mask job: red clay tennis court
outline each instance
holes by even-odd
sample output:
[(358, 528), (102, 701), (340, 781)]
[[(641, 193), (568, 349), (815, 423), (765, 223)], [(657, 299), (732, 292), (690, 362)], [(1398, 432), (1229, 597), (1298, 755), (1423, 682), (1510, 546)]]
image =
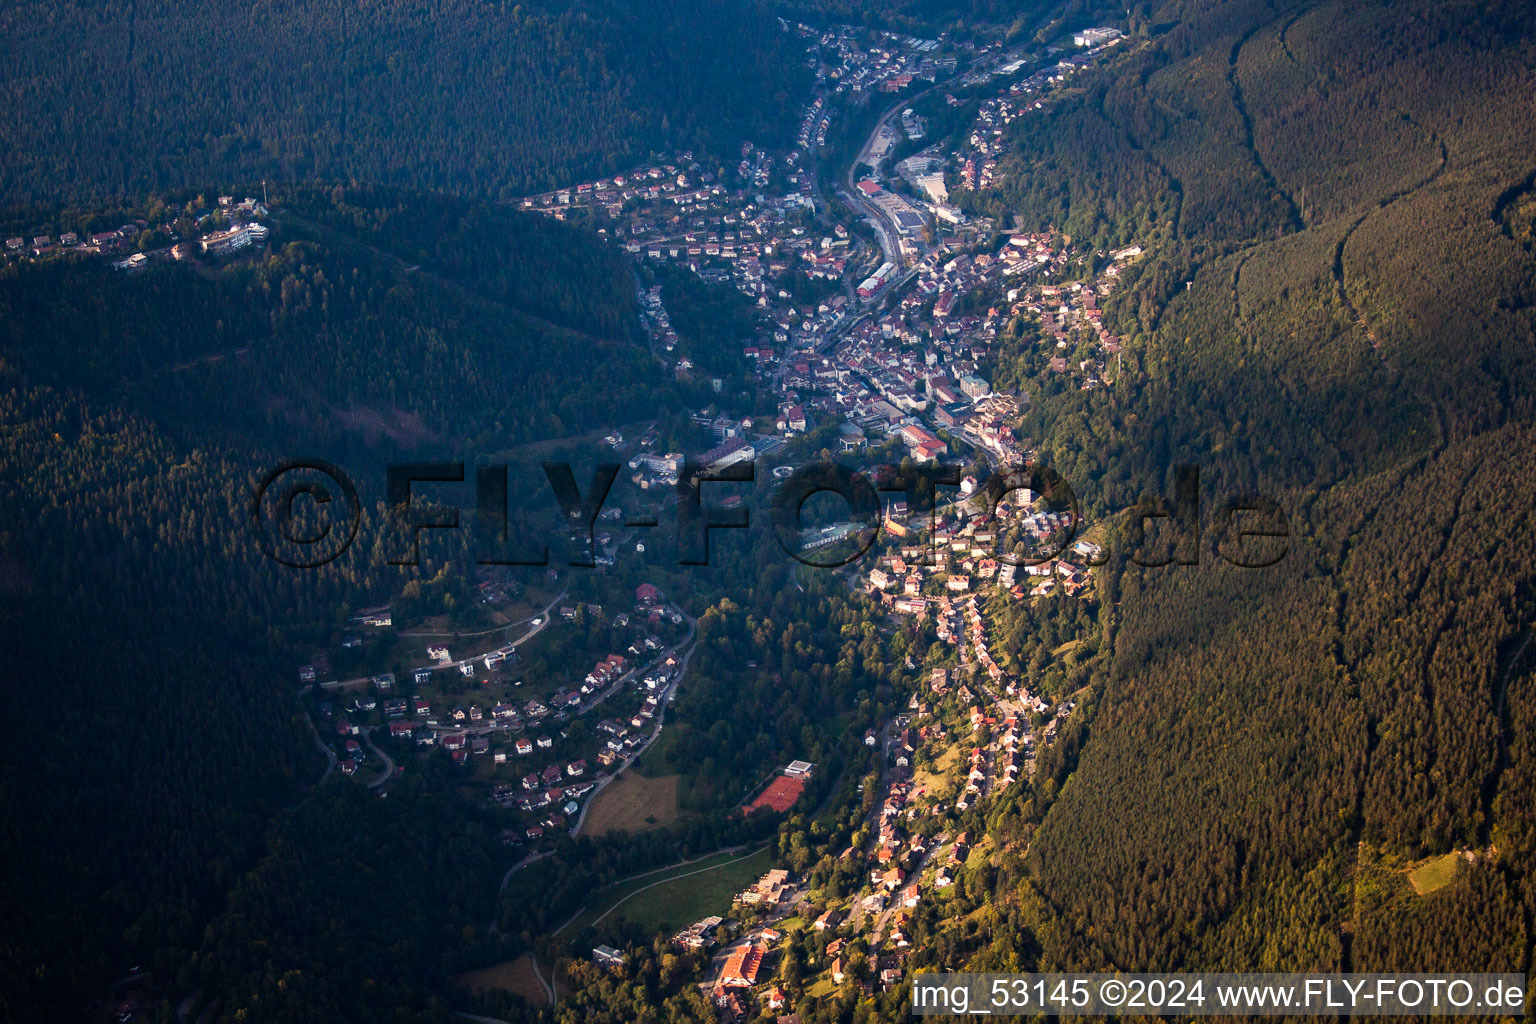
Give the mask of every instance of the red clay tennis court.
[(805, 786), (805, 779), (780, 775), (759, 795), (745, 808), (745, 813), (749, 814), (762, 807), (769, 807), (778, 812), (787, 811), (800, 797)]

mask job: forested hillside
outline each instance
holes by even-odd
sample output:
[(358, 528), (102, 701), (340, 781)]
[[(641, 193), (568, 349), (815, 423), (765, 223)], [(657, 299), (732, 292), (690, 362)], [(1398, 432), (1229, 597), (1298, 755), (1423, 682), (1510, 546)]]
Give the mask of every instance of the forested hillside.
[(931, 38), (942, 31), (960, 38), (993, 39), (1000, 33), (1009, 43), (1051, 40), (1063, 29), (1101, 19), (1107, 11), (1119, 14), (1118, 6), (1106, 6), (1102, 0), (1070, 0), (1064, 3), (1052, 3), (1047, 0), (889, 0), (880, 3), (869, 0), (774, 0), (771, 6), (788, 16), (817, 25), (852, 23)]
[(365, 180), (502, 198), (620, 169), (653, 150), (680, 147), (729, 156), (743, 140), (780, 141), (791, 130), (805, 70), (776, 20), (753, 3), (682, 2), (480, 3), (451, 0), (420, 5), (388, 3), (343, 7), (296, 2), (238, 5), (172, 0), (10, 5), (0, 15), (8, 56), (0, 72), (0, 95), (11, 116), (0, 129), (0, 205), (130, 194), (151, 189), (236, 181)]
[(619, 255), (582, 230), (504, 208), (386, 191), (333, 189), (285, 196), (268, 252), (214, 270), (169, 262), (133, 276), (112, 270), (101, 259), (16, 264), (0, 275), (0, 331), (9, 361), (30, 380), (128, 406), (201, 438), (215, 431), (244, 443), (322, 432), (413, 445), (485, 440), (496, 446), (555, 438), (606, 423), (615, 411), (642, 412), (657, 390), (671, 387), (646, 349), (635, 317), (634, 281)]
[[(1207, 529), (1225, 496), (1262, 492), (1289, 510), (1289, 556), (1270, 570), (1237, 570), (1214, 557), (1210, 532), (1199, 567), (1113, 569), (1116, 604), (1096, 720), (1058, 779), (994, 822), (1026, 855), (1023, 879), (1005, 896), (1012, 943), (1042, 948), (1042, 964), (1150, 969), (1529, 969), (1534, 913), (1527, 711), (1528, 670), (1512, 662), (1536, 616), (1532, 371), (1536, 269), (1528, 243), (1535, 129), (1526, 110), (1536, 59), (1536, 20), (1527, 4), (1317, 2), (1313, 4), (1141, 4), (1132, 23), (1156, 27), (1081, 92), (1019, 119), (998, 189), (972, 197), (975, 206), (1109, 245), (1135, 240), (1152, 250), (1111, 298), (1110, 315), (1131, 341), (1134, 397), (1108, 403), (1085, 392), (1048, 395), (1029, 412), (1025, 431), (1044, 439), (1048, 458), (1104, 509), (1123, 509), (1144, 492), (1170, 493), (1166, 473), (1175, 462), (1199, 464)], [(1402, 871), (1421, 857), (1462, 853), (1454, 883), (1425, 897), (1410, 889)]]
[[(721, 151), (794, 118), (805, 61), (771, 15), (811, 5), (452, 3), (342, 11), (282, 3), (228, 10), (138, 1), (94, 6), (14, 5), (0, 15), (12, 56), (0, 79), (15, 116), (1, 129), (0, 203), (162, 190), (191, 217), (211, 180), (274, 178), (270, 244), (224, 264), (162, 261), (133, 276), (69, 255), (0, 270), (0, 611), (16, 718), (0, 751), (8, 931), (0, 941), (0, 1019), (66, 1020), (129, 963), (216, 1003), (211, 1020), (329, 1020), (357, 1014), (443, 1021), (442, 954), (486, 964), (539, 936), (628, 870), (763, 837), (772, 825), (734, 812), (766, 767), (804, 756), (819, 763), (810, 802), (861, 785), (864, 734), (904, 707), (934, 656), (839, 576), (795, 569), (768, 538), (716, 532), (710, 567), (677, 567), (659, 543), (628, 558), (699, 615), (693, 674), (646, 766), (679, 776), (689, 823), (634, 839), (569, 840), (509, 888), (487, 933), (498, 874), (491, 817), (450, 801), (447, 771), (413, 769), (385, 803), (358, 789), (305, 796), (324, 765), (286, 687), (297, 659), (403, 580), (370, 544), (311, 575), (275, 571), (242, 532), (252, 479), (279, 456), (478, 455), (664, 415), (664, 449), (698, 441), (686, 415), (717, 396), (663, 372), (639, 328), (632, 270), (585, 229), (520, 214), (494, 200), (685, 143)], [(1125, 345), (1111, 388), (1039, 388), (1022, 414), (1021, 433), (1077, 490), (1115, 555), (1096, 575), (1093, 604), (988, 602), (998, 661), (1077, 705), (1025, 784), (992, 791), (962, 821), (986, 846), (958, 869), (953, 893), (914, 908), (913, 969), (1530, 970), (1536, 931), (1536, 643), (1536, 206), (1536, 9), (1520, 0), (1139, 0), (1125, 14), (1126, 41), (1012, 123), (994, 187), (959, 200), (1010, 229), (1059, 229), (1093, 256), (1134, 241), (1145, 249), (1104, 301), (1104, 320)], [(1200, 565), (1146, 569), (1119, 557), (1127, 507), (1170, 488), (1178, 464), (1199, 466), (1205, 535)], [(669, 269), (645, 276), (673, 303), (680, 349), (736, 387), (751, 303)], [(876, 799), (873, 785), (834, 827), (792, 814), (778, 858), (841, 898), (866, 865), (840, 856)], [(1216, 511), (1227, 497), (1258, 494), (1287, 511), (1287, 557), (1260, 570), (1217, 559)], [(905, 0), (887, 9), (841, 0), (823, 14), (915, 30), (1041, 16), (1040, 5)], [(805, 1000), (799, 963), (780, 976), (807, 1024), (895, 1019), (904, 991)], [(1029, 382), (1039, 326), (1020, 316), (1000, 338), (996, 381)], [(638, 1019), (694, 1019), (698, 1006), (647, 1007), (638, 981), (626, 994)], [(1406, 869), (1448, 856), (1448, 883), (1421, 896)], [(693, 987), (673, 958), (667, 988)], [(519, 1018), (574, 1020), (568, 1006)]]
[[(269, 901), (302, 867), (291, 834), (327, 845), (328, 829), (384, 830), (367, 799), (329, 811), (304, 805), (286, 823), (255, 878), (236, 885), (262, 852), (263, 831), (325, 767), (292, 703), (293, 666), (303, 645), (324, 642), (329, 623), (362, 601), (387, 600), (403, 580), (372, 544), (315, 573), (295, 573), (262, 558), (247, 529), (247, 505), (255, 479), (281, 457), (321, 455), (354, 465), (365, 497), (378, 496), (389, 453), (503, 449), (649, 413), (673, 397), (637, 331), (632, 276), (596, 239), (556, 222), (498, 209), (404, 193), (336, 190), (292, 193), (273, 221), (271, 248), (222, 265), (166, 262), (129, 276), (93, 259), (14, 264), (0, 274), (0, 490), (8, 517), (0, 537), (0, 624), (18, 642), (8, 657), (8, 696), (25, 719), (0, 753), (5, 779), (0, 810), (7, 846), (6, 920), (29, 922), (0, 941), (0, 1017), (10, 1020), (67, 1018), (129, 961), (173, 977), (203, 943), (208, 920), (230, 900), (239, 915), (212, 938), (212, 958), (183, 980), (243, 991), (245, 920), (288, 921)], [(467, 844), (442, 851), (470, 887), (484, 851)], [(380, 845), (381, 887), (422, 852)], [(402, 812), (422, 815), (424, 833), (444, 810), (406, 796)], [(417, 945), (390, 953), (424, 969), (438, 950)], [(354, 893), (330, 897), (357, 906), (381, 891), (362, 880)]]

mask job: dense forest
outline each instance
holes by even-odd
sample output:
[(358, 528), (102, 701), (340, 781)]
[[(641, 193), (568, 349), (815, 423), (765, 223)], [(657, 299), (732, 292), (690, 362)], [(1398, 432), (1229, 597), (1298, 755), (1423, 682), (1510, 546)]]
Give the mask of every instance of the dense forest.
[[(948, 950), (984, 965), (1005, 949), (1035, 950), (1040, 966), (1254, 970), (1529, 969), (1533, 896), (1525, 711), (1515, 706), (1529, 664), (1514, 661), (1533, 622), (1531, 351), (1536, 270), (1528, 246), (1531, 125), (1518, 97), (1531, 87), (1533, 22), (1524, 4), (1141, 4), (1132, 20), (1157, 27), (1081, 89), (1020, 118), (996, 188), (967, 198), (975, 210), (1011, 214), (1105, 248), (1135, 240), (1152, 251), (1123, 277), (1106, 308), (1130, 344), (1125, 381), (1113, 399), (1043, 385), (1023, 425), (1094, 510), (1123, 510), (1145, 494), (1171, 494), (1170, 466), (1199, 463), (1206, 524), (1226, 496), (1267, 493), (1290, 511), (1289, 554), (1266, 571), (1234, 569), (1215, 558), (1211, 533), (1199, 567), (1147, 570), (1122, 561), (1106, 570), (1115, 608), (1106, 621), (1098, 713), (1069, 766), (992, 821), (1012, 851), (993, 863), (1013, 882), (986, 891), (995, 924)], [(1449, 888), (1421, 898), (1406, 885), (1403, 867), (1451, 851), (1464, 861)], [(999, 373), (1034, 382), (1033, 323), (1012, 324)]]
[[(0, 275), (4, 362), (0, 485), (8, 515), (0, 545), (0, 618), (8, 636), (29, 638), (9, 658), (10, 695), (31, 719), (57, 725), (19, 730), (3, 752), (5, 778), (31, 781), (3, 787), (0, 817), (11, 840), (7, 919), (31, 922), (5, 935), (3, 1017), (16, 1020), (78, 1011), (82, 983), (102, 985), (131, 960), (172, 979), (204, 941), (206, 921), (228, 901), (260, 903), (284, 888), (294, 844), (332, 846), (324, 831), (343, 823), (359, 838), (383, 812), (366, 804), (327, 811), (301, 803), (275, 836), (263, 832), (324, 768), (292, 701), (295, 659), (350, 608), (390, 597), (405, 580), (377, 543), (362, 544), (320, 573), (290, 573), (261, 557), (244, 519), (256, 477), (281, 457), (318, 454), (355, 467), (372, 516), (388, 458), (494, 444), (489, 452), (607, 424), (615, 412), (640, 418), (675, 393), (637, 336), (633, 278), (613, 254), (579, 231), (529, 215), (405, 193), (333, 189), (291, 194), (273, 218), (270, 249), (221, 265), (160, 264), (130, 276), (88, 259), (10, 265)], [(214, 938), (185, 983), (241, 990), (240, 970), (261, 970), (233, 940), (282, 909), (251, 905)], [(416, 851), (382, 845), (379, 886), (397, 888)], [(403, 796), (402, 813), (448, 814), (431, 796)], [(440, 951), (431, 941), (407, 954), (426, 969)], [(463, 256), (472, 245), (498, 256), (487, 265)], [(82, 821), (105, 841), (81, 841)], [(464, 873), (484, 851), (465, 848)], [(239, 882), (262, 852), (256, 878)]]
[(767, 10), (753, 3), (674, 2), (480, 3), (457, 0), (344, 8), (297, 3), (132, 2), (10, 5), (0, 16), (8, 58), (0, 72), (0, 95), (15, 114), (0, 129), (0, 206), (132, 194), (155, 188), (207, 187), (209, 182), (364, 180), (500, 199), (622, 169), (652, 152), (680, 147), (728, 157), (745, 138), (774, 143), (788, 138), (807, 74), (789, 36)]
[(1052, 29), (1089, 20), (1098, 8), (1103, 8), (1102, 0), (1074, 0), (1060, 5), (1036, 0), (895, 0), (877, 3), (866, 0), (776, 0), (772, 6), (789, 16), (814, 24), (854, 24), (931, 37), (943, 31), (959, 38), (991, 39), (1001, 33), (1009, 42), (1051, 38)]
[[(889, 624), (835, 575), (798, 570), (771, 544), (717, 531), (710, 566), (682, 572), (656, 544), (643, 559), (650, 577), (700, 611), (696, 671), (649, 765), (682, 775), (690, 824), (632, 841), (569, 841), (492, 905), (498, 859), (487, 820), (450, 801), (442, 772), (422, 771), (385, 800), (306, 789), (322, 768), (287, 688), (296, 652), (367, 597), (385, 600), (401, 580), (369, 546), (303, 580), (265, 564), (237, 529), (254, 472), (293, 444), (331, 456), (507, 447), (659, 415), (670, 443), (703, 390), (663, 375), (638, 335), (631, 273), (583, 229), (521, 216), (489, 201), (698, 137), (722, 147), (781, 127), (799, 60), (766, 7), (439, 6), (354, 13), (266, 7), (193, 15), (137, 4), (6, 10), (13, 61), (1, 75), (14, 107), (57, 115), (8, 121), (0, 196), (15, 202), (163, 189), (172, 213), (196, 214), (207, 180), (277, 179), (270, 248), (222, 267), (161, 264), (132, 277), (68, 258), (0, 271), (0, 622), (14, 643), (7, 677), (24, 718), (0, 753), (11, 929), (0, 941), (0, 1018), (60, 1020), (131, 962), (220, 1002), (218, 1020), (448, 1019), (432, 972), (491, 961), (523, 946), (623, 873), (771, 831), (730, 812), (773, 765), (804, 756), (826, 768), (817, 798), (855, 784), (863, 768), (847, 741), (903, 705), (929, 655), (921, 630)], [(1221, 563), (1209, 530), (1200, 565), (1146, 570), (1116, 556), (1099, 572), (1097, 608), (988, 603), (1002, 662), (1052, 695), (1077, 693), (1083, 707), (1025, 784), (957, 821), (992, 844), (914, 916), (913, 966), (951, 969), (1530, 970), (1536, 925), (1536, 674), (1527, 642), (1536, 619), (1536, 379), (1536, 190), (1536, 11), (1516, 0), (1138, 1), (1113, 60), (1014, 123), (995, 188), (963, 198), (970, 211), (1064, 231), (1093, 254), (1134, 241), (1147, 249), (1104, 302), (1106, 322), (1126, 341), (1125, 373), (1111, 390), (1042, 385), (1036, 322), (1020, 317), (1001, 336), (995, 380), (1034, 391), (1019, 428), (1101, 519), (1169, 490), (1174, 465), (1198, 464), (1207, 524), (1225, 498), (1262, 493), (1288, 512), (1287, 557), (1262, 571)], [(638, 936), (628, 982), (578, 970), (573, 1001), (555, 1012), (497, 1005), (508, 1020), (707, 1019), (682, 962)], [(682, 342), (706, 371), (739, 380), (739, 297), (661, 273)], [(780, 827), (775, 855), (830, 893), (847, 893), (858, 869), (836, 863), (858, 811), (833, 801), (826, 817), (799, 812)], [(831, 4), (823, 13), (917, 31), (1040, 14), (1034, 4)], [(805, 1022), (849, 1024), (901, 1015), (903, 989), (866, 999), (853, 984), (800, 1009)], [(1458, 864), (1447, 887), (1420, 897), (1402, 869), (1450, 853)], [(786, 955), (780, 981), (799, 1000), (805, 945)], [(1080, 640), (1071, 661), (1038, 652)]]
[(566, 436), (643, 410), (670, 386), (639, 333), (633, 279), (619, 255), (579, 228), (501, 207), (387, 191), (340, 188), (296, 191), (282, 200), (267, 251), (214, 269), (167, 262), (131, 276), (89, 259), (14, 264), (0, 273), (0, 317), (7, 359), (32, 382), (77, 390), (100, 402), (119, 402), (201, 439), (213, 430), (241, 443), (348, 433), (405, 447), (486, 441), (495, 447)]

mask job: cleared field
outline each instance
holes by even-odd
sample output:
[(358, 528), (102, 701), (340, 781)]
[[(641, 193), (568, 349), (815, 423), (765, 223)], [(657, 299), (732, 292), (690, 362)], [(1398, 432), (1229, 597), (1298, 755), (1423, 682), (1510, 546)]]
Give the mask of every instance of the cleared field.
[(607, 832), (641, 832), (667, 825), (678, 819), (678, 774), (648, 779), (632, 769), (598, 792), (587, 816), (584, 830), (596, 836)]
[(764, 849), (741, 860), (698, 874), (679, 878), (636, 893), (615, 912), (640, 925), (649, 933), (659, 930), (673, 931), (707, 916), (727, 914), (735, 895), (771, 868), (769, 850)]
[(514, 959), (488, 967), (460, 973), (453, 978), (454, 986), (475, 993), (491, 990), (500, 990), (519, 996), (532, 1005), (544, 1005), (548, 1003), (548, 995), (536, 976), (530, 955), (524, 954)]
[(1409, 881), (1418, 895), (1423, 896), (1443, 888), (1454, 880), (1461, 857), (1460, 853), (1452, 852), (1431, 860), (1408, 872)]
[(619, 882), (595, 894), (584, 911), (557, 932), (555, 936), (573, 936), (583, 929), (622, 916), (651, 930), (674, 924), (679, 928), (699, 918), (728, 910), (732, 897), (769, 868), (770, 861), (766, 847), (756, 852), (720, 854)]

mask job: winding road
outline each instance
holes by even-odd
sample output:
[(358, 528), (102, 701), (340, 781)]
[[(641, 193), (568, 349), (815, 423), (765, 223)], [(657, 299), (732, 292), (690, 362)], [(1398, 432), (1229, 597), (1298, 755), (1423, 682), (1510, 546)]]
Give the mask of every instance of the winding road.
[[(666, 710), (674, 693), (685, 675), (695, 647), (692, 643), (697, 631), (697, 619), (683, 612), (688, 624), (688, 635), (677, 644), (660, 652), (655, 660), (659, 661), (686, 646), (688, 650), (683, 655), (676, 674), (662, 695), (653, 729), (645, 743), (614, 772), (601, 780), (584, 801), (578, 818), (571, 831), (572, 836), (580, 833), (589, 809), (602, 789), (629, 768), (638, 758), (659, 737), (665, 718)], [(526, 856), (508, 868), (500, 880), (489, 930), (493, 935), (499, 932), (499, 913), (506, 889), (513, 875), (519, 870), (548, 856), (550, 851), (540, 851)], [(635, 669), (625, 675), (603, 696), (605, 697), (640, 669)]]
[[(570, 832), (574, 836), (579, 833), (584, 824), (587, 813), (601, 790), (630, 767), (659, 736), (664, 722), (666, 710), (672, 697), (686, 672), (696, 646), (691, 646), (697, 631), (697, 619), (683, 612), (688, 624), (688, 635), (677, 644), (659, 653), (656, 662), (686, 646), (676, 674), (661, 697), (655, 724), (650, 736), (641, 747), (612, 774), (603, 779), (584, 801), (578, 819)], [(527, 855), (507, 869), (499, 883), (488, 931), (493, 935), (499, 934), (499, 917), (506, 890), (513, 875), (518, 871), (549, 856), (550, 851), (546, 850)], [(529, 949), (529, 955), (535, 976), (545, 991), (550, 1005), (557, 1003), (557, 994), (551, 982), (545, 978), (540, 968), (536, 954)], [(638, 668), (624, 676), (599, 699), (604, 699), (616, 690), (637, 672)], [(456, 1015), (467, 1019), (505, 1024), (492, 1018), (481, 1017), (456, 1011)], [(620, 901), (603, 913), (605, 917), (624, 901)], [(584, 907), (578, 910), (571, 920), (584, 911)], [(724, 851), (715, 851), (704, 856), (712, 856)], [(657, 871), (666, 870), (677, 865), (670, 865)]]
[(659, 661), (684, 647), (688, 648), (681, 658), (677, 672), (660, 697), (655, 721), (650, 735), (641, 746), (612, 773), (601, 780), (583, 803), (577, 820), (571, 830), (572, 836), (578, 835), (584, 825), (585, 819), (598, 794), (608, 785), (629, 769), (660, 735), (671, 700), (686, 673), (696, 647), (691, 644), (696, 634), (697, 620), (683, 612), (688, 624), (688, 634), (684, 639), (657, 657)]
[(524, 622), (534, 623), (522, 636), (498, 648), (454, 661), (412, 667), (411, 672), (422, 670), (439, 671), (449, 669), (458, 669), (465, 665), (471, 664), (492, 654), (508, 654), (546, 628), (550, 622), (550, 611), (566, 596), (570, 585), (568, 580), (565, 585), (549, 602), (539, 614), (486, 632), (495, 632), (500, 629), (509, 629)]
[(383, 762), (384, 770), (378, 778), (367, 784), (367, 788), (375, 790), (382, 786), (393, 776), (395, 765), (393, 761), (387, 753), (374, 744), (372, 737), (373, 727), (367, 727), (360, 732), (365, 746)]
[(487, 635), (531, 622), (536, 618), (546, 618), (550, 609), (568, 592), (569, 582), (565, 586), (541, 612), (488, 629), (470, 633), (458, 632), (437, 632), (425, 630), (415, 630), (401, 631), (397, 634), (402, 637), (425, 638), (459, 637), (469, 638)]
[[(871, 131), (846, 171), (845, 187), (839, 192), (845, 202), (874, 226), (880, 244), (884, 260), (899, 269), (905, 269), (896, 225), (882, 210), (860, 197), (856, 184), (857, 168), (868, 162), (866, 157), (889, 120), (898, 110), (909, 107), (941, 88), (947, 87), (971, 73), (980, 64), (989, 60), (1001, 67), (1013, 54), (1005, 54), (1001, 57), (989, 54), (973, 60), (947, 78), (937, 79), (927, 88), (896, 100), (881, 113)], [(909, 272), (885, 284), (870, 300), (901, 286), (911, 279), (913, 273)], [(878, 167), (870, 163), (873, 170), (878, 172)]]

